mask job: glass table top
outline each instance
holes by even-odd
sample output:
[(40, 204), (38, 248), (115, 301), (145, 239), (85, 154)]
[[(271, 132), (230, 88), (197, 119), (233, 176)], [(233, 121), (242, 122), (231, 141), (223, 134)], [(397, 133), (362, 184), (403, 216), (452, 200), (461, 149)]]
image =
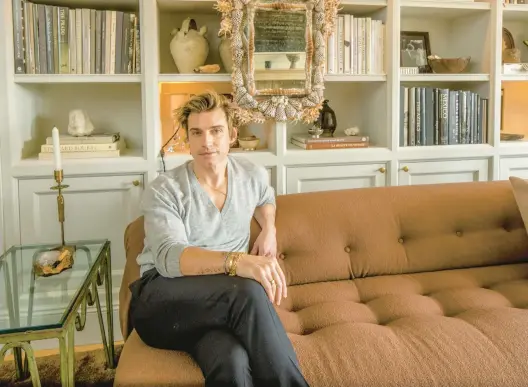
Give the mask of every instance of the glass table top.
[(49, 244), (18, 246), (11, 247), (0, 258), (0, 334), (61, 327), (69, 313), (84, 284), (88, 279), (92, 269), (101, 257), (107, 240), (68, 243), (76, 246), (73, 265), (70, 269), (65, 270), (58, 274), (45, 277), (34, 275), (33, 264), (40, 252), (48, 250), (58, 246)]

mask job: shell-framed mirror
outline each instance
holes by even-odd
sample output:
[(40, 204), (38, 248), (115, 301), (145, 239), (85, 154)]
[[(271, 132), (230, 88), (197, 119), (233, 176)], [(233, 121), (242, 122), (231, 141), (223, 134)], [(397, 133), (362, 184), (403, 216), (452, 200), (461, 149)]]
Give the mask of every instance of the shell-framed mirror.
[(242, 111), (243, 121), (262, 122), (271, 118), (279, 122), (302, 120), (310, 124), (317, 119), (324, 99), (324, 75), (326, 60), (326, 44), (328, 36), (334, 31), (339, 0), (217, 0), (216, 8), (222, 13), (222, 20), (219, 34), (229, 37), (231, 42), (231, 53), (233, 62), (232, 79), (234, 100)]

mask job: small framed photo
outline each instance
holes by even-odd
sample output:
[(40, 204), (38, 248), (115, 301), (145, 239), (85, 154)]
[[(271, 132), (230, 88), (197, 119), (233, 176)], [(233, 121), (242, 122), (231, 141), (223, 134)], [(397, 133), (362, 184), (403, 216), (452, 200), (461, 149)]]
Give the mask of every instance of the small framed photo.
[(400, 67), (418, 67), (420, 73), (430, 73), (431, 71), (427, 58), (431, 55), (431, 51), (429, 37), (429, 32), (413, 31), (401, 31), (400, 38)]

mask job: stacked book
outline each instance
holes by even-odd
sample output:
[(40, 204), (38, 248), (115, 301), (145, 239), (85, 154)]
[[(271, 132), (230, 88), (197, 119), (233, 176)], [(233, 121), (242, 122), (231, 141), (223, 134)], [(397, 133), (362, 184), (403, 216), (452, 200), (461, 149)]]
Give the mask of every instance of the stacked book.
[(293, 135), (291, 138), (291, 143), (299, 147), (307, 150), (322, 149), (334, 149), (357, 148), (365, 148), (369, 147), (369, 136), (363, 136), (359, 135), (351, 136), (342, 135), (344, 136), (324, 137), (314, 138), (309, 135)]
[[(125, 144), (119, 133), (103, 134), (95, 134), (87, 136), (81, 136), (77, 137), (69, 135), (62, 135), (59, 137), (61, 157), (65, 159), (95, 158), (114, 157), (119, 157), (122, 150), (126, 148)], [(41, 151), (39, 154), (39, 160), (53, 160), (53, 141), (51, 136), (46, 139), (46, 143), (41, 146)]]

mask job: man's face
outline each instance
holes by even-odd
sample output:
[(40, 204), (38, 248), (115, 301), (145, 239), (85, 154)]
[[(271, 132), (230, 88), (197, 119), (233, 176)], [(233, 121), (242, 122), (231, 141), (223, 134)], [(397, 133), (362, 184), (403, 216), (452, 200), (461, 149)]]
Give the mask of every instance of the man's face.
[[(211, 166), (224, 161), (230, 149), (230, 145), (234, 138), (229, 137), (229, 130), (224, 110), (217, 108), (208, 112), (196, 113), (191, 113), (188, 118), (188, 137), (190, 152), (195, 161), (205, 167)], [(237, 134), (233, 133), (234, 137)]]

